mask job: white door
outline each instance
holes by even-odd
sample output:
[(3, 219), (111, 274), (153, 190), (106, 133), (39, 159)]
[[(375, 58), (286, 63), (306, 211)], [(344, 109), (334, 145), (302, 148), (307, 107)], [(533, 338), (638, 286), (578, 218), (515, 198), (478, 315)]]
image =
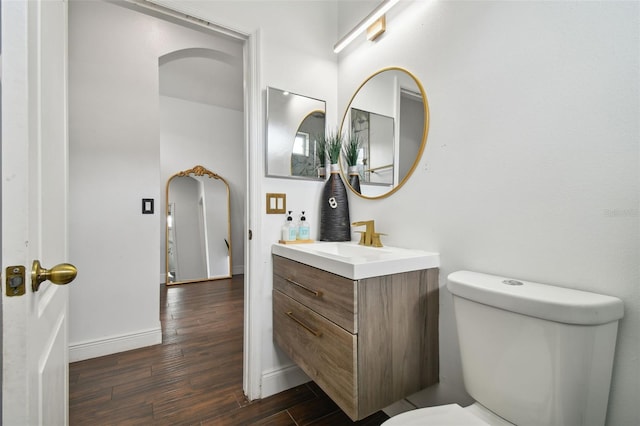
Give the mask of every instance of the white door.
[[(3, 0), (1, 4), (2, 108), (2, 297), (3, 358), (2, 419), (4, 425), (68, 425), (68, 287), (44, 281), (37, 292), (32, 289), (31, 271), (34, 260), (39, 260), (45, 268), (67, 260), (67, 54), (67, 3), (61, 0)], [(26, 266), (26, 293), (20, 296), (7, 296), (7, 267)]]

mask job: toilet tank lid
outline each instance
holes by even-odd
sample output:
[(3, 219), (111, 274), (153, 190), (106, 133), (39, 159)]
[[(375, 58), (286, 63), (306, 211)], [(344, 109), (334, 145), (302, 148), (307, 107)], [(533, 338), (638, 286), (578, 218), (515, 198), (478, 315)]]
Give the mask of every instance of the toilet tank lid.
[[(618, 320), (623, 317), (624, 310), (622, 301), (615, 297), (577, 290), (470, 271), (459, 271), (449, 274), (447, 287), (451, 293), (457, 296), (502, 309), (547, 320), (571, 324), (588, 325), (603, 324)], [(504, 283), (511, 280), (510, 284)]]

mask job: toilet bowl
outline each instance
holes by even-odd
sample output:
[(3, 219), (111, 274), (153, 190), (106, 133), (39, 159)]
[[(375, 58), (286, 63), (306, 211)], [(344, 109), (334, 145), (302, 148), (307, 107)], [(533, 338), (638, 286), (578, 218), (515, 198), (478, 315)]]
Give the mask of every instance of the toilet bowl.
[(623, 317), (623, 302), (618, 298), (588, 292), (468, 271), (458, 271), (449, 275), (447, 287), (452, 294), (459, 342), (463, 377), (466, 391), (477, 402), (465, 408), (455, 404), (416, 409), (395, 416), (385, 422), (385, 426), (431, 425), (436, 426), (508, 425), (535, 426), (568, 424), (575, 425), (603, 425), (605, 422), (619, 318)]
[(451, 404), (417, 409), (402, 413), (391, 418), (383, 423), (384, 426), (418, 426), (422, 425), (441, 426), (513, 426), (513, 424), (501, 418), (488, 410), (477, 402), (467, 407), (462, 407), (457, 404)]

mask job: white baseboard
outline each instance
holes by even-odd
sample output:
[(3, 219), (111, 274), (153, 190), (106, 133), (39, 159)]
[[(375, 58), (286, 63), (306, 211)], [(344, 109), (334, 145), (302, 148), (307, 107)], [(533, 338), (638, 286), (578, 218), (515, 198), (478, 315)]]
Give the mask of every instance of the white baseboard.
[[(234, 265), (232, 268), (232, 275), (243, 275), (244, 273), (244, 265), (242, 264), (240, 265)], [(165, 285), (166, 281), (166, 273), (161, 273), (159, 276), (159, 282), (161, 285)]]
[(69, 362), (75, 362), (111, 354), (135, 349), (162, 343), (162, 332), (160, 323), (157, 328), (142, 331), (130, 334), (109, 337), (109, 338), (91, 341), (75, 344), (70, 344), (69, 349)]
[(283, 391), (308, 382), (311, 380), (297, 365), (290, 365), (281, 368), (263, 373), (262, 377), (261, 398), (265, 398)]

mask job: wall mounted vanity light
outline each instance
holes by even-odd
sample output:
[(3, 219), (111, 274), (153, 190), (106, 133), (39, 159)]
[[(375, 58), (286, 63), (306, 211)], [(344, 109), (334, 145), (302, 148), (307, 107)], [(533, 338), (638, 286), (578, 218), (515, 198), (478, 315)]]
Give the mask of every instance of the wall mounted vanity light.
[[(359, 35), (371, 27), (367, 37), (369, 40), (373, 40), (383, 33), (384, 33), (386, 25), (384, 18), (385, 13), (391, 9), (400, 0), (385, 0), (377, 7), (341, 39), (334, 45), (334, 52), (338, 53), (354, 40)], [(369, 33), (373, 34), (370, 37)]]
[(367, 28), (367, 40), (372, 41), (376, 39), (386, 31), (386, 19), (385, 15), (383, 15)]

